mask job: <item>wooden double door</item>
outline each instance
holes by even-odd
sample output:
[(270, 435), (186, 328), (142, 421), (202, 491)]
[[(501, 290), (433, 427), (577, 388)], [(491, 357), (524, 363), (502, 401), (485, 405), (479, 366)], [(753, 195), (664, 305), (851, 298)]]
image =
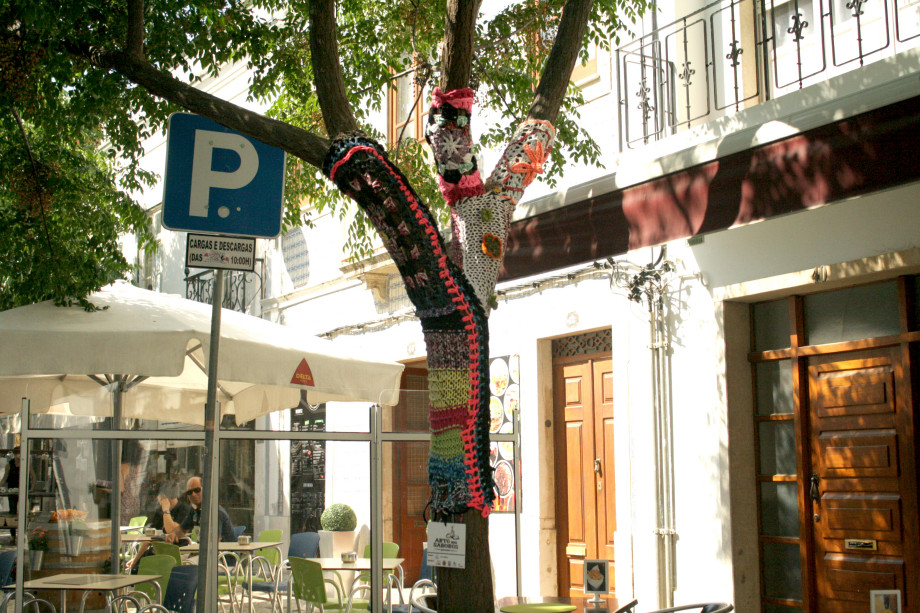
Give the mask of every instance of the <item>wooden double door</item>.
[(612, 361), (610, 353), (555, 360), (553, 365), (555, 474), (556, 488), (557, 561), (559, 595), (564, 596), (584, 595), (584, 559), (609, 559), (610, 592), (614, 592), (614, 536), (616, 529), (614, 462), (614, 433)]
[(868, 594), (873, 590), (900, 590), (902, 613), (920, 612), (920, 523), (917, 506), (915, 412), (909, 377), (909, 354), (899, 345), (883, 348), (812, 357), (807, 362), (808, 403), (806, 460), (811, 464), (800, 480), (800, 488), (804, 489), (806, 550), (814, 570), (815, 608), (820, 613), (868, 613)]

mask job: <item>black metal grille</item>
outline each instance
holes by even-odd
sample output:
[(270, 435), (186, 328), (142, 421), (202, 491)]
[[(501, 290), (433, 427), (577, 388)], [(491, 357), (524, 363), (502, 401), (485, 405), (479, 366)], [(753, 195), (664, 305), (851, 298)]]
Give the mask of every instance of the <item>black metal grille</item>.
[(724, 115), (785, 94), (915, 46), (920, 33), (920, 2), (916, 0), (720, 0), (647, 33), (615, 50), (619, 111), (621, 150), (638, 147)]
[(552, 340), (552, 358), (558, 358), (612, 351), (612, 331), (609, 327), (601, 330), (585, 333), (574, 336), (560, 338)]
[[(222, 306), (228, 309), (245, 313), (249, 303), (254, 297), (254, 292), (251, 287), (253, 281), (261, 278), (260, 269), (262, 265), (261, 259), (256, 261), (257, 267), (257, 273), (250, 273), (235, 271), (226, 271), (224, 278), (224, 294)], [(214, 280), (214, 272), (209, 270), (186, 277), (186, 298), (208, 304), (213, 304)], [(259, 290), (257, 283), (255, 291)]]

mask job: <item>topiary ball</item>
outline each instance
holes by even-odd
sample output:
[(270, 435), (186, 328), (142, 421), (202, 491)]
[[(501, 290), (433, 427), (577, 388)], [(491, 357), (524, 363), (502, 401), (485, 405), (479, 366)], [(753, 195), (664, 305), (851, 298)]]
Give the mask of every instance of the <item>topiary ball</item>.
[(323, 529), (329, 531), (350, 531), (355, 529), (357, 524), (357, 519), (354, 510), (346, 504), (342, 503), (335, 503), (326, 508), (321, 515), (320, 522)]

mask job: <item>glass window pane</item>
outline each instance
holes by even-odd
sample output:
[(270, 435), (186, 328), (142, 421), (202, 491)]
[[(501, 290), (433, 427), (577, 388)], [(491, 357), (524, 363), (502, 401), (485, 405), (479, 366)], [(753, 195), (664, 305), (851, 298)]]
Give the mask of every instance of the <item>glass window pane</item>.
[(797, 492), (795, 483), (761, 483), (761, 512), (763, 536), (799, 537)]
[(801, 564), (798, 544), (768, 543), (762, 543), (763, 561), (764, 593), (769, 598), (802, 599), (802, 581)]
[(407, 372), (404, 377), (404, 386), (410, 389), (401, 389), (396, 407), (382, 407), (383, 432), (398, 432), (429, 433), (429, 398), (427, 372), (410, 369), (414, 372)]
[(757, 415), (786, 414), (793, 413), (792, 364), (790, 360), (781, 360), (777, 361), (756, 363)]
[[(313, 405), (303, 399), (297, 406), (287, 410), (278, 410), (237, 427), (234, 416), (225, 416), (221, 424), (222, 430), (253, 430), (263, 432), (280, 432), (301, 431), (353, 433), (370, 433), (373, 404), (365, 402), (345, 402), (333, 401)], [(390, 409), (384, 408), (384, 412)]]
[(897, 283), (893, 281), (810, 295), (804, 298), (805, 323), (807, 343), (811, 345), (848, 341), (874, 337), (894, 335), (900, 332)]
[(793, 475), (797, 474), (794, 424), (791, 420), (780, 422), (764, 422), (759, 424), (760, 460), (760, 475), (766, 476), (781, 475)]
[(753, 318), (755, 342), (754, 351), (762, 351), (787, 348), (791, 346), (790, 339), (790, 326), (789, 303), (786, 299), (756, 304), (753, 308)]
[(383, 498), (384, 542), (395, 542), (399, 547), (399, 557), (404, 558), (403, 569), (407, 586), (421, 578), (431, 579), (431, 569), (423, 566), (424, 544), (427, 538), (427, 524), (424, 517), (429, 497), (428, 474), (428, 442), (389, 442), (383, 444)]

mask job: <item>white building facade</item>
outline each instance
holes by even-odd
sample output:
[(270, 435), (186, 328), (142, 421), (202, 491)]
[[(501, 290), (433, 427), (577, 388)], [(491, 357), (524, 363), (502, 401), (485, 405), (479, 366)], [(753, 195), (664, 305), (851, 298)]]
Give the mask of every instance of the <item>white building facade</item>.
[[(581, 120), (602, 148), (605, 169), (572, 166), (554, 190), (535, 183), (517, 208), (490, 328), (497, 444), (495, 456), (500, 494), (489, 524), (497, 596), (581, 593), (584, 559), (610, 560), (614, 592), (621, 602), (637, 597), (644, 608), (701, 601), (730, 601), (741, 612), (868, 611), (870, 589), (897, 591), (903, 611), (920, 611), (920, 523), (917, 495), (918, 371), (920, 239), (920, 167), (915, 145), (920, 134), (920, 54), (911, 48), (919, 31), (916, 5), (752, 1), (708, 4), (679, 2), (645, 18), (639, 37), (611, 51), (596, 50), (573, 78), (586, 95)], [(424, 390), (425, 344), (398, 274), (384, 253), (359, 263), (345, 262), (343, 221), (330, 213), (275, 240), (259, 241), (262, 259), (256, 273), (245, 277), (244, 311), (408, 365), (406, 388)], [(425, 537), (399, 517), (424, 515), (405, 500), (424, 465), (396, 443), (385, 456), (383, 504), (387, 539), (407, 544)], [(183, 234), (164, 231), (157, 289), (183, 294)], [(420, 430), (398, 417), (425, 411), (424, 403), (395, 409), (386, 427), (393, 432)], [(355, 460), (328, 452), (327, 481), (334, 488), (334, 466)], [(497, 154), (485, 151), (479, 165), (488, 172)]]

